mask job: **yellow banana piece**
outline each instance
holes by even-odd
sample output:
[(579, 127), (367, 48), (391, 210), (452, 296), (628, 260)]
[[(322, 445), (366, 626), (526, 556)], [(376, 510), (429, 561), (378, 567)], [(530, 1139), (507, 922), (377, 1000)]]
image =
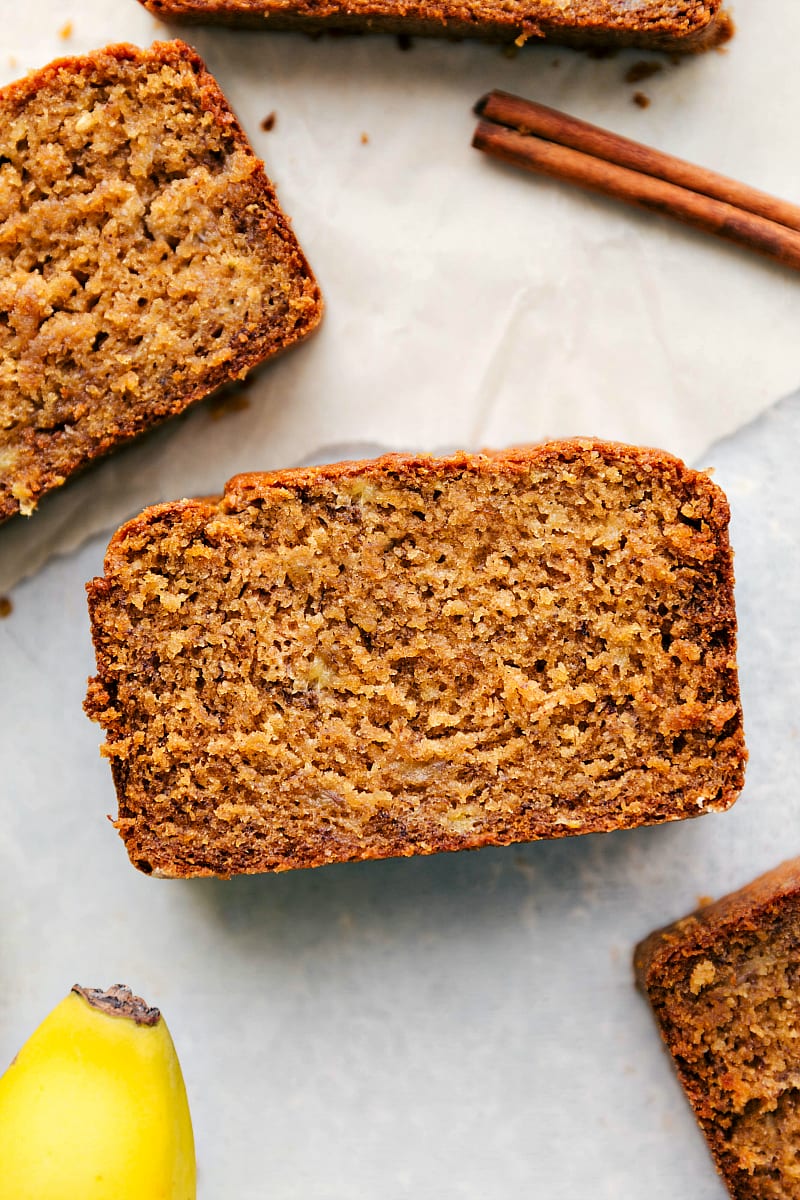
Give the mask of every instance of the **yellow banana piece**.
[(76, 986), (35, 1031), (0, 1080), (0, 1200), (196, 1200), (196, 1176), (193, 1134), (183, 1077), (171, 1037), (158, 1009), (151, 1008), (120, 984), (105, 992)]

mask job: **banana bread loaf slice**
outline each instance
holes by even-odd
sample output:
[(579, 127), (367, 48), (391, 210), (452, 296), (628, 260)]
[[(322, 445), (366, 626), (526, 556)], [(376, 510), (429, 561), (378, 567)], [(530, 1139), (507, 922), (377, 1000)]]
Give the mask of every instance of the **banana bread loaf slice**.
[(119, 802), (118, 828), (137, 867), (176, 876), (281, 870), (336, 861), (418, 854), (636, 826), (727, 808), (741, 788), (744, 756), (735, 656), (735, 621), (726, 499), (708, 477), (659, 452), (590, 441), (571, 441), (498, 454), (404, 457), (236, 477), (219, 502), (185, 500), (148, 509), (114, 535), (101, 577), (88, 586), (98, 676), (90, 685), (86, 711), (104, 726)]
[(651, 1004), (682, 1083), (720, 1171), (734, 1200), (800, 1200), (800, 858), (786, 863), (737, 892), (648, 937), (635, 951), (637, 977)]
[(498, 0), (419, 0), (409, 3), (390, 0), (241, 0), (141, 0), (157, 18), (195, 23), (216, 23), (270, 30), (300, 29), (313, 33), (329, 29), (428, 36), (470, 37), (521, 44), (528, 40), (547, 39), (577, 46), (624, 45), (689, 52), (720, 44), (730, 37), (734, 28), (721, 0), (559, 0), (518, 0), (511, 4)]
[(81, 58), (64, 59), (0, 91), (0, 520), (32, 511), (41, 495), (101, 454), (187, 406), (308, 333), (320, 319), (320, 293), (261, 166), (214, 80), (194, 51), (177, 41), (154, 44), (149, 50), (117, 45)]

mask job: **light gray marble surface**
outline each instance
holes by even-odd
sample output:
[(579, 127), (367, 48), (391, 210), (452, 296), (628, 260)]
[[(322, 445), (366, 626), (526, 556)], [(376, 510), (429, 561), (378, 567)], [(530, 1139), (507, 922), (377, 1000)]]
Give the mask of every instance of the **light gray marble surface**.
[(7, 1062), (32, 1028), (74, 981), (97, 985), (123, 979), (164, 1009), (181, 1055), (195, 1120), (202, 1200), (509, 1200), (531, 1195), (553, 1200), (719, 1200), (724, 1194), (631, 975), (630, 953), (638, 937), (693, 907), (699, 894), (721, 894), (800, 850), (800, 637), (800, 506), (797, 488), (800, 394), (712, 449), (700, 465), (712, 464), (732, 503), (740, 630), (741, 675), (751, 759), (745, 792), (733, 811), (674, 826), (426, 859), (335, 867), (274, 877), (185, 882), (156, 881), (136, 874), (104, 815), (114, 808), (110, 773), (96, 753), (101, 734), (81, 713), (85, 679), (93, 666), (82, 584), (101, 569), (104, 538), (52, 562), (13, 593), (14, 611), (0, 626), (0, 747), (3, 831), (0, 847), (0, 1061)]

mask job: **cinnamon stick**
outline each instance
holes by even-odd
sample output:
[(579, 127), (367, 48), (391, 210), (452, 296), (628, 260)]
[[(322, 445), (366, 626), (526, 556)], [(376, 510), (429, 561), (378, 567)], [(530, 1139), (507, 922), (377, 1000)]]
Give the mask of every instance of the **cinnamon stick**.
[(478, 124), (471, 144), (496, 158), (671, 217), (693, 227), (747, 247), (795, 269), (800, 269), (800, 208), (739, 183), (542, 106), (497, 91), (484, 98), (476, 107), (483, 117)]
[(710, 170), (601, 128), (548, 107), (498, 90), (483, 97), (475, 107), (476, 113), (487, 121), (532, 134), (605, 160), (663, 180), (722, 201), (793, 229), (800, 231), (800, 207)]

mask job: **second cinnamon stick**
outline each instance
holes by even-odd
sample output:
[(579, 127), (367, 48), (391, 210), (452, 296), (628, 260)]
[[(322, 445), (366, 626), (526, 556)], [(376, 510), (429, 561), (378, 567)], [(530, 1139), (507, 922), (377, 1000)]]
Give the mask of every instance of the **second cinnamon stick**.
[(531, 134), (632, 170), (655, 177), (732, 205), (793, 229), (800, 230), (800, 206), (708, 169), (605, 129), (550, 107), (496, 89), (482, 98), (475, 106), (475, 112), (487, 122), (508, 127), (524, 134)]
[(727, 203), (571, 148), (485, 120), (480, 120), (473, 138), (473, 146), (503, 161), (578, 185), (583, 188), (609, 196), (640, 208), (670, 216), (686, 224), (749, 248), (795, 269), (800, 269), (800, 233)]

